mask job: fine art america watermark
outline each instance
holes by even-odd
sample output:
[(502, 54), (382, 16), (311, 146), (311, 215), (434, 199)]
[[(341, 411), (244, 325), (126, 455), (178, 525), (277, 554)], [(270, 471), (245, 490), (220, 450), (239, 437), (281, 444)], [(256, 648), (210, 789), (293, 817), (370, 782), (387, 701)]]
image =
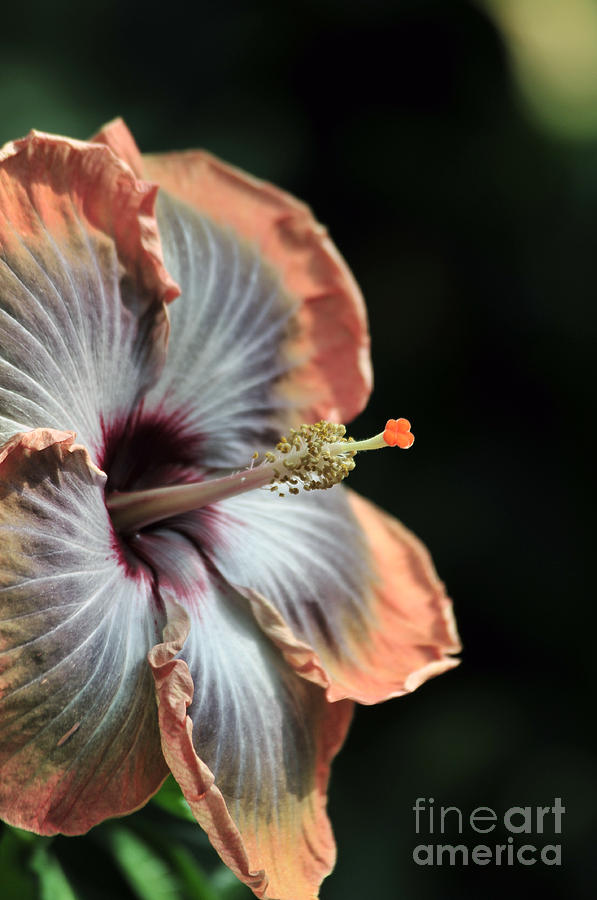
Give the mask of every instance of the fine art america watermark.
[[(467, 813), (455, 806), (438, 806), (433, 798), (417, 798), (413, 809), (415, 820), (415, 831), (422, 841), (414, 847), (412, 856), (415, 863), (421, 866), (462, 865), (529, 866), (536, 865), (560, 866), (562, 862), (562, 848), (558, 837), (562, 832), (562, 818), (566, 810), (557, 796), (550, 806), (513, 806), (501, 813), (483, 805)], [(459, 835), (459, 843), (444, 843), (446, 833)], [(485, 838), (486, 843), (481, 843), (479, 835), (492, 835)]]

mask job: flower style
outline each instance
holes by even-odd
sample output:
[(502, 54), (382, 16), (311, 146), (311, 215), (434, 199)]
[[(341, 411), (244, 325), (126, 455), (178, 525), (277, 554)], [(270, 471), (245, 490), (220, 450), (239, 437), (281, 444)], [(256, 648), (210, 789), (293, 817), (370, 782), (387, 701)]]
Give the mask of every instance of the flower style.
[[(36, 132), (0, 150), (0, 815), (9, 823), (44, 834), (79, 834), (106, 818), (142, 807), (172, 771), (199, 822), (225, 863), (261, 898), (309, 900), (334, 864), (335, 847), (324, 807), (330, 762), (345, 738), (354, 702), (370, 704), (411, 691), (428, 678), (454, 666), (458, 642), (449, 602), (423, 545), (399, 523), (343, 487), (313, 491), (348, 472), (356, 449), (333, 423), (350, 420), (365, 405), (371, 386), (366, 315), (360, 292), (343, 261), (306, 206), (202, 152), (142, 157), (123, 122), (117, 119), (87, 143)], [(408, 446), (412, 441), (407, 420), (390, 420), (379, 442)]]

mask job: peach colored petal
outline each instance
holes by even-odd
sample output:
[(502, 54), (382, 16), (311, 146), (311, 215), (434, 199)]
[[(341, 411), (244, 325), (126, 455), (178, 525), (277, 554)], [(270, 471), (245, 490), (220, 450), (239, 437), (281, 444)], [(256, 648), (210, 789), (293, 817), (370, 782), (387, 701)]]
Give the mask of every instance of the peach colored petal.
[(72, 203), (84, 219), (101, 232), (113, 235), (118, 245), (120, 258), (131, 276), (143, 283), (149, 295), (167, 303), (180, 294), (179, 286), (171, 279), (164, 266), (160, 239), (154, 212), (157, 187), (134, 178), (128, 167), (112, 153), (97, 145), (33, 131), (26, 138), (7, 144), (0, 152), (0, 185), (4, 190), (2, 218), (11, 222), (21, 237), (36, 236), (37, 218), (31, 215), (31, 206), (35, 208), (57, 240), (66, 232), (67, 218), (63, 213)]
[(74, 429), (99, 460), (106, 429), (129, 414), (158, 377), (164, 365), (169, 326), (165, 303), (178, 294), (178, 288), (165, 270), (154, 208), (157, 188), (136, 179), (130, 169), (106, 147), (34, 132), (0, 150), (0, 442), (27, 428)]
[(90, 477), (95, 476), (96, 483), (102, 490), (105, 483), (105, 473), (94, 464), (87, 450), (83, 445), (74, 443), (76, 436), (74, 432), (61, 431), (47, 428), (40, 428), (28, 432), (16, 434), (0, 447), (0, 473), (2, 481), (1, 497), (10, 478), (14, 478), (21, 468), (24, 462), (30, 460), (37, 452), (52, 449), (58, 465), (63, 464), (68, 458), (65, 454), (77, 454), (88, 471)]
[(217, 159), (205, 151), (142, 156), (143, 170), (134, 142), (122, 120), (116, 120), (103, 128), (94, 139), (107, 144), (137, 171), (220, 224), (233, 228), (245, 239), (258, 245), (264, 257), (278, 273), (284, 287), (299, 303), (298, 315), (299, 327), (294, 352), (299, 363), (287, 389), (307, 420), (324, 418), (347, 422), (363, 409), (370, 393), (372, 381), (366, 311), (361, 293), (350, 271), (322, 226), (317, 223), (308, 207), (289, 194)]
[(214, 537), (209, 528), (209, 513), (189, 515), (185, 526), (223, 578), (248, 600), (257, 622), (299, 675), (326, 689), (329, 701), (347, 698), (369, 705), (411, 691), (426, 679), (458, 664), (451, 656), (459, 649), (450, 602), (422, 543), (399, 522), (345, 488), (337, 486), (328, 491), (303, 493), (289, 499), (288, 508), (270, 491), (248, 492), (218, 503), (219, 527)]
[(75, 443), (73, 433), (42, 429), (17, 435), (0, 449), (0, 816), (8, 823), (44, 834), (80, 834), (107, 817), (129, 813), (143, 805), (167, 777), (167, 768), (161, 752), (151, 675), (145, 657), (158, 636), (154, 621), (159, 615), (152, 589), (151, 573), (140, 570), (134, 578), (123, 569), (115, 552), (104, 497), (106, 475), (93, 464), (85, 447)]
[(187, 709), (193, 698), (194, 686), (187, 664), (175, 657), (181, 650), (189, 630), (189, 618), (179, 606), (164, 631), (164, 643), (156, 646), (150, 653), (148, 659), (154, 674), (160, 726), (165, 756), (197, 820), (209, 836), (211, 843), (232, 871), (262, 898), (267, 885), (267, 878), (263, 869), (252, 870), (240, 833), (231, 818), (221, 793), (214, 783), (214, 775), (195, 753), (192, 739), (193, 723), (187, 715)]
[(147, 655), (154, 674), (164, 755), (193, 812), (227, 866), (260, 897), (276, 900), (311, 900), (335, 861), (335, 845), (325, 810), (330, 763), (344, 739), (352, 714), (351, 702), (328, 704), (322, 690), (295, 676), (252, 621), (244, 603), (233, 591), (212, 581), (191, 542), (164, 530), (144, 539), (160, 574), (158, 586), (169, 616), (163, 641)]
[[(353, 712), (349, 703), (330, 705), (325, 724), (320, 726), (328, 733), (320, 743), (320, 760), (318, 764), (317, 781), (321, 811), (317, 833), (309, 839), (296, 828), (296, 811), (286, 811), (283, 803), (278, 811), (286, 831), (284, 843), (278, 836), (274, 843), (269, 840), (267, 818), (261, 822), (258, 833), (248, 832), (234, 822), (211, 771), (195, 752), (192, 739), (193, 722), (185, 713), (193, 697), (194, 685), (186, 663), (172, 659), (160, 665), (157, 655), (149, 658), (155, 677), (164, 754), (198, 822), (208, 835), (212, 844), (223, 860), (239, 879), (249, 886), (257, 897), (273, 900), (312, 900), (317, 894), (318, 886), (333, 867), (335, 860), (335, 846), (324, 809), (330, 762), (343, 742)], [(310, 852), (301, 852), (301, 841), (317, 840), (316, 857)], [(276, 875), (270, 878), (269, 872), (275, 867)]]
[(121, 117), (117, 117), (104, 125), (97, 133), (90, 138), (91, 142), (104, 144), (110, 148), (117, 157), (127, 163), (137, 178), (143, 179), (143, 159), (131, 133)]
[[(365, 641), (365, 650), (369, 665), (369, 678), (360, 687), (360, 702), (371, 703), (412, 691), (428, 679), (458, 665), (459, 661), (451, 656), (461, 649), (450, 599), (446, 595), (443, 583), (439, 580), (428, 551), (419, 539), (399, 522), (356, 493), (349, 491), (349, 502), (366, 536), (374, 561), (377, 578), (371, 589), (372, 596), (367, 600), (375, 614), (379, 626)], [(334, 700), (353, 693), (349, 687), (351, 673), (347, 670), (345, 686), (340, 676), (328, 691), (328, 699)]]

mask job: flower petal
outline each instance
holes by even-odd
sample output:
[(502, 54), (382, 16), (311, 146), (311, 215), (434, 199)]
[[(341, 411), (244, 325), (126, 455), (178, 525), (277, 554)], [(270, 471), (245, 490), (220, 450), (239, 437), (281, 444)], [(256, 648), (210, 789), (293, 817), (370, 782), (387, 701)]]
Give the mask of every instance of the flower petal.
[(287, 391), (288, 373), (293, 368), (287, 343), (296, 306), (281, 288), (277, 278), (250, 246), (179, 201), (163, 195), (158, 200), (158, 218), (168, 267), (183, 287), (183, 294), (170, 308), (171, 330), (167, 360), (159, 382), (144, 399), (144, 414), (163, 419), (173, 408), (177, 411), (179, 431), (200, 440), (200, 461), (207, 467), (246, 465), (253, 450), (278, 439), (290, 417), (296, 418), (296, 408)]
[(159, 374), (165, 355), (168, 325), (164, 304), (179, 292), (165, 269), (153, 210), (156, 188), (136, 180), (129, 168), (105, 147), (34, 132), (0, 150), (0, 442), (22, 429), (44, 427), (74, 430), (95, 455), (102, 445), (101, 428), (127, 412)]
[(283, 287), (299, 304), (297, 315), (299, 326), (295, 351), (303, 360), (293, 373), (293, 389), (306, 422), (321, 419), (348, 421), (361, 411), (368, 399), (372, 382), (366, 312), (361, 292), (346, 264), (327, 235), (326, 229), (315, 221), (309, 208), (289, 194), (266, 182), (256, 179), (202, 151), (141, 156), (122, 120), (116, 120), (104, 127), (94, 139), (105, 143), (129, 162), (139, 175), (156, 181), (168, 192), (201, 212), (212, 222), (234, 229), (239, 236), (257, 246), (260, 253), (279, 275)]
[(210, 509), (188, 515), (186, 527), (224, 578), (249, 599), (257, 621), (300, 675), (326, 688), (329, 701), (349, 698), (369, 705), (413, 690), (428, 678), (458, 664), (449, 654), (460, 650), (449, 601), (423, 544), (398, 522), (358, 496), (338, 486), (324, 492), (306, 493), (282, 499), (267, 491), (255, 491), (223, 501), (218, 505), (219, 526), (216, 532), (210, 525)]
[(68, 433), (39, 429), (13, 438), (0, 449), (0, 716), (0, 816), (11, 824), (45, 834), (78, 834), (107, 817), (127, 813), (139, 807), (158, 789), (168, 772), (161, 752), (151, 675), (145, 659), (148, 649), (155, 644), (163, 619), (153, 597), (151, 572), (126, 570), (111, 539), (111, 528), (103, 497), (105, 475), (92, 464), (86, 450)]
[(163, 531), (142, 537), (145, 550), (158, 570), (158, 587), (169, 615), (163, 643), (154, 648), (148, 657), (155, 676), (164, 755), (192, 810), (224, 861), (258, 896), (286, 900), (311, 900), (335, 861), (335, 848), (325, 808), (329, 763), (343, 741), (351, 717), (352, 703), (329, 704), (322, 690), (295, 675), (256, 625), (245, 600), (224, 584), (212, 578), (193, 545), (183, 535)]
[(458, 665), (460, 660), (451, 657), (461, 649), (451, 601), (446, 595), (444, 584), (439, 579), (429, 553), (421, 541), (401, 523), (358, 494), (348, 491), (350, 507), (366, 537), (379, 579), (373, 587), (378, 616), (381, 626), (373, 652), (377, 667), (377, 677), (390, 679), (395, 669), (392, 658), (392, 636), (400, 633), (409, 624), (409, 633), (419, 636), (421, 643), (406, 645), (401, 656), (404, 678), (404, 692), (413, 691), (428, 679)]

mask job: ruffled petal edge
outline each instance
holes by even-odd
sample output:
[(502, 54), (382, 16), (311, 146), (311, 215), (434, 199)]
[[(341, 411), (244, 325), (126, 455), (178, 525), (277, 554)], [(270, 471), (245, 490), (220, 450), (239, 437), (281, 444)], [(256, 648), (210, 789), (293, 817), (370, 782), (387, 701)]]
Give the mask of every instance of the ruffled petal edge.
[[(308, 845), (311, 856), (309, 874), (302, 873), (303, 882), (298, 886), (291, 877), (285, 877), (286, 886), (272, 882), (266, 866), (255, 865), (241, 833), (228, 811), (225, 799), (216, 785), (213, 773), (197, 754), (193, 745), (193, 722), (186, 712), (193, 700), (194, 688), (193, 680), (186, 662), (176, 658), (182, 649), (190, 626), (188, 615), (181, 606), (176, 606), (164, 631), (164, 642), (151, 650), (148, 657), (155, 681), (163, 754), (195, 816), (224, 862), (242, 882), (248, 885), (257, 897), (272, 900), (311, 900), (318, 895), (318, 886), (333, 868), (336, 856), (335, 845), (326, 811), (328, 781), (331, 762), (343, 743), (352, 718), (353, 704), (348, 701), (327, 705), (325, 726), (318, 735), (318, 751), (315, 779), (319, 847)], [(280, 862), (280, 868), (292, 872), (292, 863)]]
[[(61, 183), (71, 192), (78, 192), (88, 221), (100, 230), (114, 235), (122, 261), (130, 271), (158, 301), (168, 303), (180, 294), (180, 289), (170, 276), (165, 267), (155, 213), (155, 205), (158, 186), (136, 178), (129, 166), (110, 149), (97, 144), (32, 130), (26, 137), (9, 143), (0, 149), (0, 172), (5, 172), (9, 178), (16, 178), (25, 185), (33, 183), (37, 171), (44, 177), (50, 163), (52, 170), (52, 185)], [(19, 223), (26, 231), (27, 223), (23, 220)], [(15, 210), (15, 221), (19, 221), (18, 210)]]
[(349, 504), (362, 529), (372, 557), (373, 573), (362, 607), (367, 611), (368, 632), (354, 641), (354, 659), (336, 659), (330, 653), (325, 658), (294, 634), (292, 628), (270, 600), (258, 592), (236, 584), (234, 588), (248, 600), (257, 622), (297, 674), (325, 689), (328, 701), (335, 702), (346, 699), (369, 705), (412, 692), (428, 680), (459, 665), (460, 660), (454, 657), (461, 649), (451, 601), (438, 577), (429, 553), (421, 541), (397, 520), (357, 494), (348, 490)]
[(158, 183), (168, 192), (204, 213), (217, 223), (234, 228), (241, 237), (258, 245), (264, 257), (279, 275), (285, 289), (299, 301), (298, 318), (301, 329), (292, 353), (298, 361), (288, 387), (292, 401), (298, 405), (305, 420), (329, 419), (335, 421), (349, 421), (363, 409), (369, 397), (373, 382), (370, 358), (370, 342), (365, 304), (360, 290), (351, 272), (322, 225), (315, 220), (309, 207), (288, 193), (267, 182), (254, 177), (202, 150), (142, 156), (122, 119), (116, 119), (105, 126), (91, 139), (106, 144), (126, 161), (136, 173)]

